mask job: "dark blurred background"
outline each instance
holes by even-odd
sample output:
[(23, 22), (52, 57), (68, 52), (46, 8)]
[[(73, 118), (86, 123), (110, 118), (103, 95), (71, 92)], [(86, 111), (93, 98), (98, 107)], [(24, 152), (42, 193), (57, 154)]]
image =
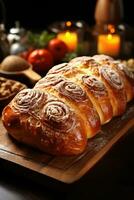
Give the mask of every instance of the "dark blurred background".
[[(94, 24), (94, 12), (96, 1), (97, 0), (61, 0), (54, 0), (56, 1), (48, 0), (32, 0), (34, 1), (28, 0), (10, 0), (12, 1), (7, 0), (3, 0), (5, 6), (6, 14), (6, 28), (9, 29), (9, 28), (14, 26), (14, 22), (18, 20), (20, 23), (24, 28), (37, 30), (46, 28), (49, 25), (55, 21), (62, 20), (84, 20), (90, 26)], [(130, 0), (123, 0), (124, 11), (124, 15), (123, 22), (129, 25), (134, 26), (133, 13), (133, 8), (132, 1)]]

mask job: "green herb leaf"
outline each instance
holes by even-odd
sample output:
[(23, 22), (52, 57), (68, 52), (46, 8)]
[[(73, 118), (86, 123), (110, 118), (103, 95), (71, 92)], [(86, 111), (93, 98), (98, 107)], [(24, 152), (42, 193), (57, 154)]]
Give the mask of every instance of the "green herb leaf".
[(34, 33), (30, 31), (29, 30), (28, 37), (28, 43), (36, 48), (44, 48), (48, 45), (49, 41), (55, 37), (55, 34), (51, 33), (46, 32), (48, 31), (43, 31), (40, 33)]
[(69, 52), (71, 53), (67, 53), (63, 59), (62, 61), (64, 62), (68, 62), (72, 59), (78, 56), (79, 55), (75, 52)]

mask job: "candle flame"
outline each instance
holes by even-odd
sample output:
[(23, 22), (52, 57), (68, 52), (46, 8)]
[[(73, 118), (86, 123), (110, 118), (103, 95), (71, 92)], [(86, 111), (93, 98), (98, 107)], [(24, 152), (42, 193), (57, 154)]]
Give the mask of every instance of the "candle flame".
[(105, 54), (111, 56), (115, 56), (115, 57), (119, 55), (120, 51), (120, 47), (121, 43), (120, 36), (118, 34), (114, 34), (108, 33), (110, 34), (103, 34), (98, 36), (98, 53), (101, 54)]
[(69, 39), (71, 35), (71, 34), (68, 30), (65, 34), (65, 37)]
[(107, 36), (108, 40), (112, 40), (112, 34), (108, 34)]
[(67, 27), (69, 27), (73, 24), (72, 23), (71, 21), (67, 21), (66, 24)]
[(66, 30), (68, 31), (66, 31), (59, 33), (58, 32), (57, 38), (58, 38), (64, 42), (65, 42), (68, 47), (68, 48), (70, 52), (75, 50), (77, 48), (78, 40), (77, 32)]
[(108, 26), (108, 30), (111, 34), (115, 33), (115, 29), (114, 25), (109, 24)]

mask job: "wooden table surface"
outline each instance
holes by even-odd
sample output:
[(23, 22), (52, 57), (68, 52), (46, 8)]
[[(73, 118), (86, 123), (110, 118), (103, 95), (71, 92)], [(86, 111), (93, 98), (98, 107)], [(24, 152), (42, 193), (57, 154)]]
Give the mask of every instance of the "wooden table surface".
[(38, 183), (34, 180), (32, 180), (23, 173), (17, 173), (9, 168), (7, 163), (0, 159), (0, 200), (41, 200), (62, 199), (67, 200), (84, 199), (82, 200), (95, 199), (111, 199), (124, 198), (127, 200), (134, 199), (134, 130), (131, 130), (127, 136), (117, 143), (90, 171), (89, 173), (84, 176), (81, 180), (73, 185), (69, 188), (66, 188), (66, 192), (65, 190), (64, 193), (62, 188), (55, 189), (51, 187), (51, 183), (49, 183), (48, 187), (43, 184)]

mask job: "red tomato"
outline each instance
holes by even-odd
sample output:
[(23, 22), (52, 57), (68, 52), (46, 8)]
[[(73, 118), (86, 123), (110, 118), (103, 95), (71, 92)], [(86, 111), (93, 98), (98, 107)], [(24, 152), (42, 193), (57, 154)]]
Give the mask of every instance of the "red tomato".
[(31, 52), (28, 58), (28, 62), (32, 64), (33, 68), (33, 70), (37, 72), (38, 73), (42, 73), (47, 71), (53, 64), (53, 58), (51, 54), (48, 50), (44, 49), (37, 49), (33, 51), (32, 50), (32, 54)]
[(52, 54), (55, 62), (58, 62), (62, 60), (67, 52), (68, 52), (68, 48), (66, 44), (62, 41), (57, 38), (55, 38), (51, 40), (50, 41), (48, 45), (48, 49)]
[(28, 58), (30, 54), (34, 49), (33, 48), (29, 48), (29, 49), (18, 54), (18, 55), (26, 60), (28, 60)]

